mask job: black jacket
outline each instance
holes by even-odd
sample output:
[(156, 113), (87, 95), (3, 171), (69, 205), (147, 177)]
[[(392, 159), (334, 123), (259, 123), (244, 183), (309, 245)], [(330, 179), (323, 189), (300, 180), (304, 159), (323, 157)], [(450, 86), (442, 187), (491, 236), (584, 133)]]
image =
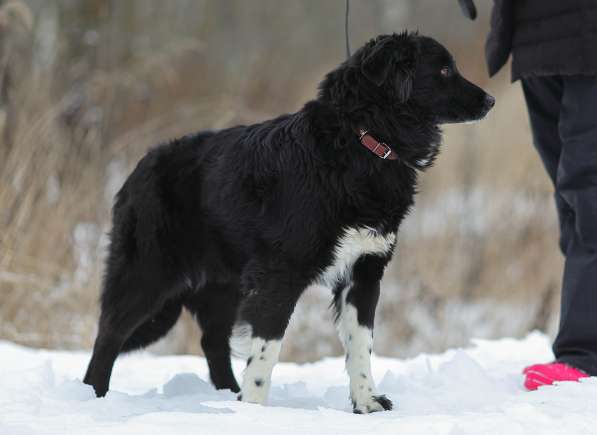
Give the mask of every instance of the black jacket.
[(597, 75), (597, 0), (495, 0), (491, 20), (491, 29), (486, 45), (486, 55), (490, 75), (497, 73), (512, 54), (512, 81), (529, 76), (564, 75)]

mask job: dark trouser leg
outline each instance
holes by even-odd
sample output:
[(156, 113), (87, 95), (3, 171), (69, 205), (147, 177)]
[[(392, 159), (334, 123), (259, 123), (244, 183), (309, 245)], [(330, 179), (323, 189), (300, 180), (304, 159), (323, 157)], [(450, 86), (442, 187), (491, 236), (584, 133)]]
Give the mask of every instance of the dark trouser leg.
[(593, 375), (597, 375), (597, 114), (597, 77), (572, 76), (564, 78), (564, 90), (560, 120), (560, 136), (563, 144), (556, 183), (556, 190), (571, 209), (567, 217), (572, 224), (572, 229), (566, 249), (566, 259), (563, 283), (560, 329), (554, 345), (554, 352), (558, 360), (568, 363)]
[[(530, 78), (522, 80), (522, 86), (528, 109), (534, 144), (541, 158), (547, 173), (555, 189), (562, 146), (559, 129), (560, 113), (562, 108), (563, 86), (563, 81), (560, 76), (542, 77)], [(573, 234), (573, 219), (571, 219), (572, 210), (556, 189), (554, 195), (560, 226), (560, 248), (563, 254), (566, 255), (567, 246)]]
[(542, 160), (548, 174), (555, 186), (558, 165), (562, 146), (559, 133), (559, 122), (563, 91), (563, 85), (561, 77), (536, 77), (522, 80), (522, 87), (527, 105), (533, 137), (534, 144)]
[(561, 229), (560, 246), (566, 258), (562, 290), (562, 302), (559, 333), (554, 344), (554, 352), (558, 360), (582, 369), (591, 374), (597, 374), (597, 258), (596, 254), (597, 208), (596, 176), (597, 172), (597, 119), (594, 115), (597, 105), (597, 87), (595, 78), (565, 77), (537, 77), (523, 80), (523, 88), (528, 107), (535, 145), (555, 186), (555, 197)]

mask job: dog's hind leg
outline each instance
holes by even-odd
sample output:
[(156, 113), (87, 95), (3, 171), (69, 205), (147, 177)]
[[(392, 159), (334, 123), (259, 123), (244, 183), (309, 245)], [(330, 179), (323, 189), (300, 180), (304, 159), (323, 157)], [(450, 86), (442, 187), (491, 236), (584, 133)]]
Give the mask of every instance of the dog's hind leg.
[(143, 348), (157, 341), (168, 333), (178, 320), (182, 311), (182, 302), (180, 298), (173, 298), (165, 303), (158, 312), (149, 317), (146, 321), (136, 328), (123, 344), (121, 350), (122, 353), (131, 351)]
[(229, 342), (238, 307), (238, 284), (215, 284), (209, 283), (196, 293), (185, 299), (185, 307), (194, 314), (198, 323), (202, 330), (201, 345), (208, 363), (212, 383), (218, 389), (229, 389), (235, 392), (241, 391), (234, 376), (231, 365), (231, 355)]
[(298, 277), (294, 277), (292, 272), (282, 271), (271, 272), (257, 268), (257, 272), (243, 282), (244, 286), (243, 297), (239, 310), (239, 326), (248, 330), (250, 337), (249, 353), (243, 379), (241, 393), (238, 400), (254, 403), (265, 403), (270, 387), (272, 370), (278, 360), (282, 339), (297, 301), (307, 284)]
[[(167, 299), (165, 296), (172, 286), (167, 286), (163, 280), (158, 278), (156, 273), (147, 272), (139, 267), (131, 266), (131, 270), (127, 270), (123, 273), (115, 274), (109, 270), (105, 283), (102, 297), (101, 312), (97, 337), (95, 342), (91, 359), (84, 380), (86, 384), (92, 385), (98, 397), (102, 397), (107, 393), (111, 374), (114, 363), (123, 346), (139, 327), (159, 313)], [(129, 348), (138, 347), (134, 340), (129, 343)]]
[(384, 396), (376, 394), (371, 372), (370, 359), (373, 342), (373, 329), (375, 312), (380, 290), (380, 282), (387, 259), (376, 255), (366, 255), (361, 257), (354, 264), (350, 281), (339, 287), (336, 291), (334, 303), (337, 315), (337, 324), (338, 332), (346, 353), (346, 369), (350, 379), (350, 395), (354, 413), (368, 413), (392, 409), (392, 402)]

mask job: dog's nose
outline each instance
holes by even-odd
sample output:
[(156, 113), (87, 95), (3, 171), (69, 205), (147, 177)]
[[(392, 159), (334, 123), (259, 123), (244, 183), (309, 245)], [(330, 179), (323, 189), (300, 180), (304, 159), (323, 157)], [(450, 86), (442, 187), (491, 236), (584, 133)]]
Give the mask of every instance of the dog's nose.
[(495, 104), (495, 98), (492, 96), (488, 94), (486, 94), (485, 99), (485, 104), (488, 109), (491, 109)]

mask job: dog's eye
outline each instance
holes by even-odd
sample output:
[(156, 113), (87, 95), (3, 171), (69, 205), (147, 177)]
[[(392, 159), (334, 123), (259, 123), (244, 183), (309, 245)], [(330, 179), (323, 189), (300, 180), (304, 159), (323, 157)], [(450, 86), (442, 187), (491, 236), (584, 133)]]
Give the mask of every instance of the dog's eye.
[(440, 71), (440, 74), (444, 77), (450, 77), (452, 74), (452, 70), (451, 68), (446, 66), (447, 67), (443, 67)]

